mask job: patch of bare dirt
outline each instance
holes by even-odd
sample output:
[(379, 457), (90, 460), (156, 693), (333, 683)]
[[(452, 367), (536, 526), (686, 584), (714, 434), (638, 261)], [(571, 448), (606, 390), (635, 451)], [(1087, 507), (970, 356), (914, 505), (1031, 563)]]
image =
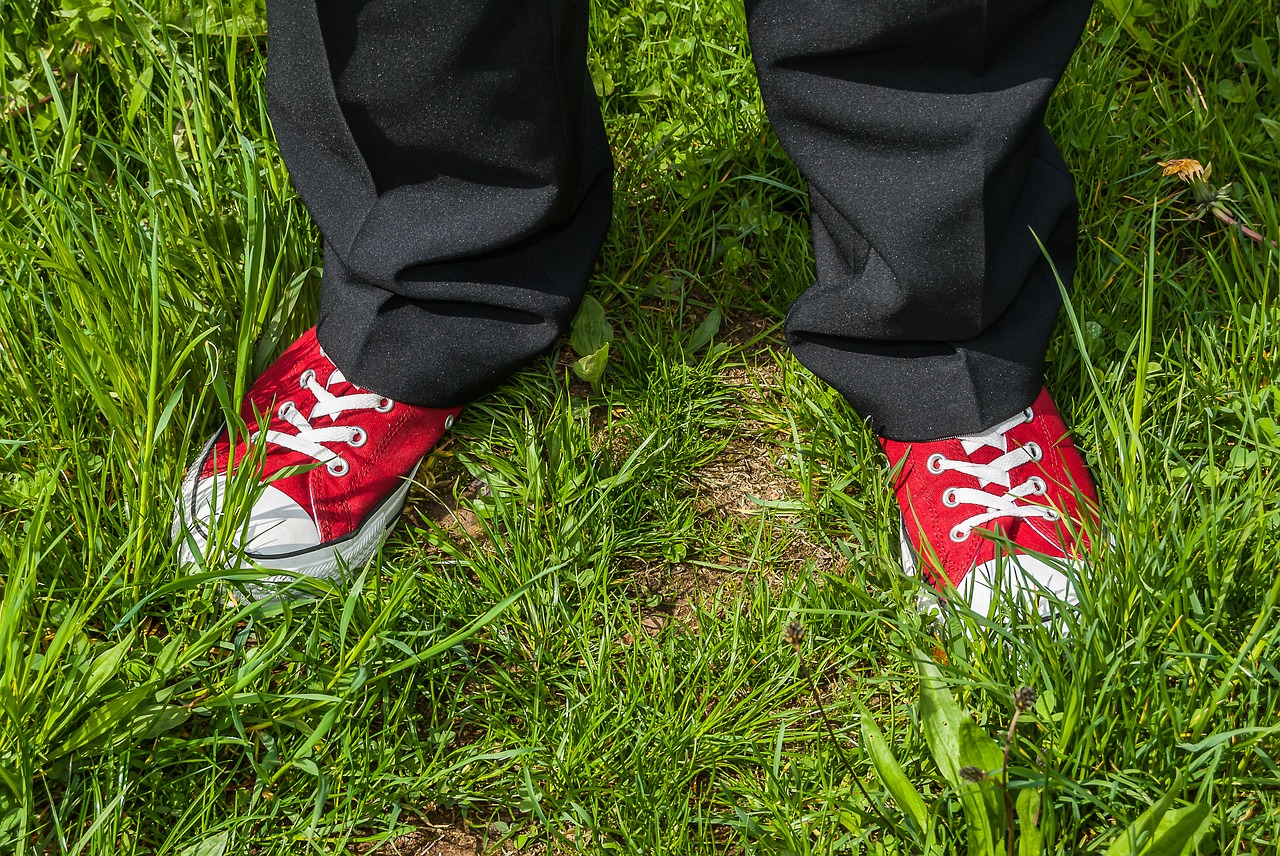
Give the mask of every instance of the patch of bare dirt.
[(429, 521), (446, 530), (464, 534), (479, 542), (486, 538), (484, 529), (475, 513), (460, 505), (461, 500), (476, 499), (487, 490), (486, 485), (470, 476), (453, 458), (450, 445), (447, 440), (419, 469), (403, 513), (409, 522), (423, 527)]
[(760, 436), (760, 432), (746, 428), (740, 436), (732, 440), (714, 460), (692, 475), (699, 487), (699, 511), (704, 514), (752, 516), (761, 512), (763, 506), (754, 500), (769, 502), (780, 502), (799, 495), (799, 486), (789, 474), (782, 472), (778, 464), (778, 449), (767, 444)]
[(432, 831), (414, 831), (391, 841), (374, 851), (370, 851), (370, 856), (476, 856), (482, 852), (480, 840), (473, 835), (448, 831), (442, 834)]
[(765, 567), (747, 567), (751, 559), (729, 546), (710, 544), (698, 559), (720, 567), (706, 567), (703, 563), (681, 562), (625, 565), (644, 605), (639, 608), (639, 630), (654, 637), (670, 626), (678, 625), (698, 633), (697, 611), (711, 606), (717, 591), (728, 595), (731, 601), (734, 592), (748, 576), (762, 574), (773, 589), (782, 589), (784, 575), (800, 573), (809, 567), (814, 574), (837, 572), (843, 559), (826, 545), (811, 539), (803, 528), (791, 524), (790, 516), (768, 508), (760, 503), (783, 502), (800, 496), (799, 484), (779, 463), (780, 450), (766, 442), (759, 433), (747, 432), (734, 440), (713, 461), (692, 475), (700, 490), (698, 510), (705, 515), (751, 517), (763, 514), (773, 515), (767, 525), (773, 529), (772, 541), (786, 545), (780, 554), (771, 554)]
[(473, 829), (447, 811), (431, 810), (415, 819), (417, 828), (376, 848), (360, 845), (353, 847), (350, 852), (362, 856), (544, 856), (548, 850), (542, 842), (530, 843), (519, 849), (503, 836), (505, 824), (496, 823), (487, 829)]
[[(685, 563), (645, 566), (635, 562), (631, 568), (631, 580), (645, 601), (638, 609), (639, 631), (654, 638), (670, 626), (680, 626), (693, 633), (698, 633), (697, 607), (705, 606), (715, 592), (723, 587), (736, 574)], [(624, 644), (631, 644), (634, 640), (630, 633), (621, 638)]]
[(479, 518), (472, 510), (461, 506), (459, 499), (473, 500), (484, 494), (488, 488), (481, 482), (473, 479), (463, 491), (451, 491), (445, 495), (433, 497), (432, 501), (419, 507), (416, 512), (421, 518), (432, 521), (447, 531), (460, 531), (476, 540), (482, 540), (487, 537)]
[(777, 349), (785, 347), (785, 343), (782, 338), (780, 322), (775, 318), (759, 313), (734, 313), (725, 317), (718, 340), (743, 349), (743, 355), (748, 364), (765, 361), (772, 362), (772, 353)]

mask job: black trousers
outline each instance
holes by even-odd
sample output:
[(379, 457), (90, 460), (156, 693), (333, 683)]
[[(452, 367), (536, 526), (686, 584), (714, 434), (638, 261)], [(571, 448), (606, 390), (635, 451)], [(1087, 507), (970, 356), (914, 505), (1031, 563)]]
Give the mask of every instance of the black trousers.
[[(1061, 301), (1053, 274), (1036, 241), (1038, 236), (1065, 282), (1074, 272), (1077, 217), (1073, 182), (1043, 124), (1045, 105), (1083, 30), (1091, 0), (747, 0), (748, 28), (765, 104), (776, 133), (809, 184), (817, 281), (791, 308), (785, 334), (799, 361), (841, 392), (878, 432), (899, 440), (924, 440), (985, 429), (1031, 403), (1040, 388), (1046, 344)], [(269, 91), (274, 128), (292, 178), (326, 239), (319, 336), (331, 358), (357, 383), (407, 403), (444, 407), (481, 397), (557, 340), (575, 313), (610, 221), (612, 160), (586, 64), (588, 0), (270, 0)]]

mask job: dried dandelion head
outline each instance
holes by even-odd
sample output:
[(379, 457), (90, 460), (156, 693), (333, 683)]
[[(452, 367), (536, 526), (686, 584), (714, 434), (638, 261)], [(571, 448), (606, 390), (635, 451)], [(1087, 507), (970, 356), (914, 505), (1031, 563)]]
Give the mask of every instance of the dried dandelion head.
[(1037, 694), (1034, 688), (1029, 686), (1023, 686), (1016, 690), (1013, 697), (1016, 708), (1023, 713), (1031, 710), (1037, 699)]
[(1207, 215), (1211, 215), (1226, 224), (1237, 229), (1246, 237), (1260, 244), (1269, 244), (1275, 248), (1276, 243), (1242, 222), (1243, 218), (1235, 208), (1231, 190), (1231, 182), (1217, 186), (1210, 184), (1211, 164), (1202, 164), (1193, 158), (1181, 158), (1158, 163), (1163, 169), (1163, 177), (1175, 177), (1189, 185), (1192, 196), (1192, 204), (1185, 213), (1185, 219), (1191, 221), (1201, 220)]
[(1198, 160), (1188, 158), (1159, 162), (1163, 169), (1163, 176), (1176, 178), (1190, 185), (1194, 202), (1200, 208), (1192, 212), (1188, 219), (1198, 219), (1206, 213), (1206, 206), (1228, 199), (1225, 192), (1227, 187), (1219, 189), (1210, 184), (1211, 164), (1202, 165)]
[(1192, 182), (1207, 177), (1211, 167), (1204, 167), (1199, 161), (1189, 158), (1182, 158), (1159, 163), (1163, 168), (1163, 177), (1176, 177), (1187, 182)]

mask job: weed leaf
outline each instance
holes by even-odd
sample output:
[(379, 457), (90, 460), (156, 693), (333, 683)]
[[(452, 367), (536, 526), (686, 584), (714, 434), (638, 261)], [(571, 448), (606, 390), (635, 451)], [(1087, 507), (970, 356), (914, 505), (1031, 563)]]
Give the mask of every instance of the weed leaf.
[(571, 324), (570, 344), (575, 353), (581, 358), (598, 355), (602, 347), (612, 341), (614, 337), (613, 328), (606, 318), (603, 306), (594, 298), (585, 296)]
[(1207, 832), (1211, 824), (1210, 805), (1204, 801), (1193, 805), (1168, 811), (1158, 824), (1151, 844), (1143, 856), (1185, 856), (1194, 852), (1199, 841)]
[(940, 669), (923, 653), (917, 652), (921, 696), (920, 711), (925, 736), (935, 760), (947, 781), (958, 789), (963, 783), (959, 770), (967, 766), (975, 766), (989, 773), (1001, 766), (1003, 757), (999, 746), (994, 739), (981, 730), (971, 718), (963, 712), (946, 686)]
[(137, 735), (138, 739), (145, 741), (151, 740), (182, 725), (190, 718), (191, 712), (186, 706), (170, 704), (153, 704), (135, 713), (134, 720), (129, 731), (129, 735)]
[(80, 693), (81, 698), (85, 700), (92, 700), (97, 694), (115, 675), (126, 656), (132, 642), (132, 636), (127, 636), (114, 646), (96, 657), (86, 675)]
[(147, 683), (112, 699), (89, 714), (84, 722), (53, 755), (54, 758), (62, 757), (80, 749), (113, 731), (125, 728), (131, 716), (143, 701), (155, 693), (156, 687), (154, 683)]
[(941, 671), (927, 656), (917, 650), (916, 656), (920, 678), (920, 716), (925, 736), (935, 760), (947, 781), (959, 792), (968, 824), (969, 853), (974, 854), (998, 854), (1002, 848), (1005, 813), (1003, 802), (993, 780), (976, 783), (966, 782), (960, 775), (961, 768), (976, 767), (988, 774), (1002, 766), (1003, 755), (997, 743), (963, 712), (944, 683)]
[(922, 835), (928, 828), (928, 809), (918, 790), (914, 787), (897, 761), (884, 736), (868, 712), (864, 710), (860, 718), (863, 742), (869, 753), (876, 773), (897, 802), (900, 808), (913, 822)]
[(1176, 794), (1182, 789), (1182, 774), (1180, 770), (1167, 793), (1153, 806), (1142, 813), (1111, 845), (1104, 856), (1134, 856), (1146, 853), (1146, 844), (1151, 840), (1153, 831), (1159, 828), (1161, 821), (1172, 805)]
[(722, 314), (718, 308), (714, 308), (694, 331), (688, 344), (688, 352), (691, 357), (696, 354), (708, 345), (719, 332), (722, 321)]
[(1041, 804), (1040, 790), (1029, 787), (1020, 790), (1016, 803), (1016, 811), (1018, 819), (1018, 856), (1040, 856), (1044, 850), (1043, 832), (1041, 826), (1037, 824), (1037, 814)]
[(596, 352), (589, 354), (574, 362), (573, 369), (576, 376), (582, 380), (591, 383), (598, 391), (607, 367), (610, 347), (606, 342)]
[(230, 831), (223, 831), (187, 847), (180, 851), (179, 856), (224, 856), (229, 842)]

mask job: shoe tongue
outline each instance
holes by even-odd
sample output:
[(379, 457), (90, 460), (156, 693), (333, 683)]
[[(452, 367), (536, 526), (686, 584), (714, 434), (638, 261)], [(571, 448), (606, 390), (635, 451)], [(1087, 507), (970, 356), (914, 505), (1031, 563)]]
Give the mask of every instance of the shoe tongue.
[(326, 388), (330, 394), (337, 396), (362, 395), (372, 394), (382, 396), (367, 388), (362, 387), (347, 379), (343, 371), (330, 363), (327, 367), (329, 374), (317, 370), (317, 380), (324, 378), (321, 382)]
[(985, 434), (960, 436), (958, 439), (966, 455), (972, 457), (977, 451), (985, 449), (993, 451), (998, 455), (1008, 451), (1009, 444), (1007, 432), (997, 432), (993, 431)]
[[(323, 383), (331, 392), (343, 387), (349, 387), (356, 390), (355, 385), (346, 379), (345, 374), (335, 366), (330, 364), (328, 368), (328, 374)], [(317, 380), (322, 376), (322, 372), (317, 372)]]
[[(316, 370), (316, 380), (331, 396), (340, 397), (359, 394), (366, 391), (347, 380), (342, 372), (330, 363), (324, 367)], [(315, 407), (319, 404), (319, 399), (315, 399), (311, 405), (303, 410), (310, 420)], [(316, 416), (325, 423), (334, 417)]]
[(1006, 453), (1007, 447), (1003, 448), (995, 446), (972, 443), (964, 438), (958, 438), (964, 459), (976, 464), (988, 464), (994, 461)]

